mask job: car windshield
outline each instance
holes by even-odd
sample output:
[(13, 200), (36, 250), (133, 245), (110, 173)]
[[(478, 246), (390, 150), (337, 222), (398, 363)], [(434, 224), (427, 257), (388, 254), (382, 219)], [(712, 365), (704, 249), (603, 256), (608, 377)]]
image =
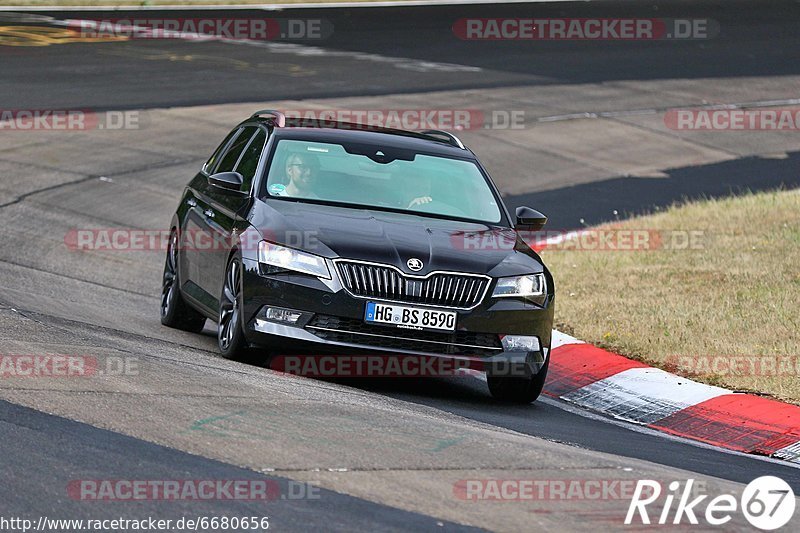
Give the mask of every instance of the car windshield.
[(410, 212), (473, 220), (488, 223), (500, 223), (501, 212), (494, 195), (482, 172), (474, 162), (367, 144), (336, 144), (284, 139), (277, 142), (267, 181), (267, 193), (274, 197), (283, 197), (349, 204), (370, 208), (385, 208)]

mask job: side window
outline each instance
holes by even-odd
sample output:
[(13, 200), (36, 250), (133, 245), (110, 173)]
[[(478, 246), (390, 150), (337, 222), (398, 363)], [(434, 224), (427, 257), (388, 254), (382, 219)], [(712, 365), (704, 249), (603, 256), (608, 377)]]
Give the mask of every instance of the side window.
[(243, 176), (243, 182), (242, 191), (250, 191), (251, 184), (256, 172), (258, 163), (266, 141), (267, 135), (265, 129), (259, 128), (259, 130), (250, 142), (243, 154), (235, 170)]
[(236, 138), (221, 159), (219, 164), (214, 172), (216, 173), (232, 171), (245, 147), (246, 147), (250, 139), (258, 128), (255, 126), (249, 126), (244, 128), (240, 135), (236, 137)]
[(231, 140), (240, 130), (240, 128), (236, 128), (229, 133), (221, 144), (216, 149), (211, 157), (206, 163), (203, 168), (209, 174), (213, 173), (214, 168), (220, 157), (225, 148)]

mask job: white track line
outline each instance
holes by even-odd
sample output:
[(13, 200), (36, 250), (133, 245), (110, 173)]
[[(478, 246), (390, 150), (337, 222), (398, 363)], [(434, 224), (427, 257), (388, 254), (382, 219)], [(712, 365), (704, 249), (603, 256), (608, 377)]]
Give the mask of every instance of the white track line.
[(800, 440), (791, 445), (782, 448), (773, 453), (772, 456), (784, 460), (789, 461), (796, 464), (800, 463)]
[[(240, 45), (264, 48), (273, 53), (332, 58), (347, 58), (357, 60), (390, 65), (398, 69), (421, 73), (434, 72), (480, 72), (484, 69), (479, 67), (449, 63), (418, 60), (400, 57), (386, 56), (378, 54), (328, 49), (314, 46), (293, 43), (264, 41), (245, 39), (236, 39), (198, 33), (181, 33), (180, 40), (194, 43), (213, 41), (236, 45)], [(101, 28), (99, 21), (75, 18), (63, 20), (50, 17), (42, 17), (42, 22), (57, 26), (79, 28)], [(153, 30), (147, 27), (132, 25), (110, 24), (109, 27), (119, 31), (123, 29), (147, 32), (156, 35), (160, 30)]]

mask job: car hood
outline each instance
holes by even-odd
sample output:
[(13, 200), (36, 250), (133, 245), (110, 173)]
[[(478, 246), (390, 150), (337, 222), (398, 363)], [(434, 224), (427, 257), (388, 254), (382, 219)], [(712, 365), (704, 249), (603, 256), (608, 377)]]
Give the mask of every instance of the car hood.
[[(250, 223), (259, 230), (264, 239), (331, 258), (338, 257), (393, 265), (410, 274), (422, 275), (439, 270), (487, 274), (495, 277), (524, 274), (543, 271), (543, 266), (537, 255), (519, 239), (513, 229), (385, 211), (314, 204), (294, 201), (268, 199), (264, 201), (258, 201), (251, 212)], [(408, 268), (407, 261), (412, 258), (422, 260), (423, 268), (415, 273)]]

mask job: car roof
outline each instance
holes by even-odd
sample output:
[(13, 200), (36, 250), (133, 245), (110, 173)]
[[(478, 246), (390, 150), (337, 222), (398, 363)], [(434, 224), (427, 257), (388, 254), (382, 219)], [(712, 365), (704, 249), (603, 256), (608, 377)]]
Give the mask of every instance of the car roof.
[(426, 130), (426, 132), (417, 132), (360, 124), (322, 120), (324, 121), (287, 118), (279, 125), (274, 118), (254, 115), (241, 124), (257, 122), (274, 128), (273, 135), (279, 139), (307, 140), (317, 142), (328, 142), (332, 143), (349, 142), (375, 144), (443, 156), (475, 160), (475, 156), (469, 148), (464, 147), (460, 140), (451, 133), (435, 130)]

